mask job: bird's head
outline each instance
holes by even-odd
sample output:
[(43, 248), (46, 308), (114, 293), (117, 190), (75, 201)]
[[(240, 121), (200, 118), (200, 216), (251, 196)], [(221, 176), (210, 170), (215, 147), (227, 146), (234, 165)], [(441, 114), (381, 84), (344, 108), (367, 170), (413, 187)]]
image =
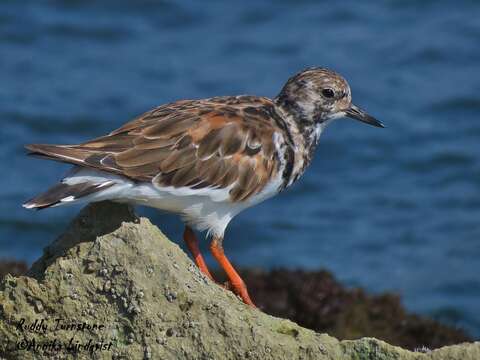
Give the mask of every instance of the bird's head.
[(345, 79), (335, 72), (324, 68), (309, 68), (295, 75), (289, 79), (276, 99), (277, 104), (283, 108), (283, 110), (293, 114), (296, 120), (304, 123), (325, 124), (330, 120), (344, 117), (349, 117), (377, 127), (384, 127), (383, 124), (352, 103), (352, 100), (350, 87)]

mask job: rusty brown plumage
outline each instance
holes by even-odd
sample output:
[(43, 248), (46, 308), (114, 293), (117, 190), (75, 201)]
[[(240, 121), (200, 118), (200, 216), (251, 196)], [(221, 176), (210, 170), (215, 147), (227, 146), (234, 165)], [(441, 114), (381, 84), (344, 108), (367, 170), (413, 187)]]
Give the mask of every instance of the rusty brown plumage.
[(221, 188), (231, 187), (230, 196), (232, 201), (243, 201), (262, 190), (271, 178), (278, 170), (277, 156), (273, 142), (273, 133), (278, 130), (268, 114), (274, 109), (272, 101), (266, 98), (247, 96), (221, 97), (202, 100), (185, 100), (161, 106), (138, 117), (108, 135), (77, 145), (29, 145), (28, 150), (58, 160), (122, 175), (137, 181), (152, 181), (157, 185), (162, 186), (202, 188), (206, 187)]

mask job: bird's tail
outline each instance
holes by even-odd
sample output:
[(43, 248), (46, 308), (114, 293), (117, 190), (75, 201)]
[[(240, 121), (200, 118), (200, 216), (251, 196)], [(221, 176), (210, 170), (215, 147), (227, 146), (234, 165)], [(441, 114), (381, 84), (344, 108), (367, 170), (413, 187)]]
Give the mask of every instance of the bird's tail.
[(87, 166), (89, 164), (85, 162), (87, 162), (89, 157), (95, 154), (91, 149), (86, 149), (73, 145), (61, 145), (39, 144), (30, 144), (25, 146), (29, 151), (29, 155), (32, 155), (46, 158), (52, 160), (69, 163), (71, 164)]
[[(74, 202), (80, 199), (85, 200), (93, 198), (99, 198), (100, 192), (116, 184), (115, 181), (104, 176), (98, 176), (98, 174), (86, 174), (87, 169), (83, 169), (80, 167), (75, 167), (70, 175), (57, 184), (41, 194), (23, 204), (23, 207), (30, 209), (42, 209)], [(89, 167), (89, 159), (96, 154), (92, 149), (85, 149), (80, 146), (67, 145), (30, 144), (25, 147), (31, 152), (28, 154), (68, 163), (80, 166)]]
[(72, 202), (104, 190), (116, 184), (112, 181), (99, 182), (89, 182), (87, 181), (78, 183), (70, 184), (62, 182), (52, 187), (44, 193), (41, 194), (23, 204), (23, 207), (30, 209), (38, 209), (38, 210), (54, 206), (56, 206)]

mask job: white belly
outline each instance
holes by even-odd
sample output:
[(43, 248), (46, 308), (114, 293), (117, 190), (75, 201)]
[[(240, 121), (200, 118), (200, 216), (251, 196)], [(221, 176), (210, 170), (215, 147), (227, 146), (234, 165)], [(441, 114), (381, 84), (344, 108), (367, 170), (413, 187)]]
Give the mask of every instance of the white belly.
[(207, 188), (199, 189), (164, 187), (158, 187), (150, 183), (137, 183), (123, 177), (104, 172), (77, 168), (62, 181), (70, 184), (92, 180), (97, 182), (106, 181), (114, 181), (116, 185), (87, 197), (83, 200), (90, 202), (109, 200), (147, 206), (178, 214), (191, 226), (200, 231), (206, 230), (211, 234), (217, 236), (223, 236), (225, 229), (232, 218), (243, 210), (260, 202), (276, 194), (281, 183), (281, 178), (280, 174), (259, 193), (242, 202), (231, 202), (229, 194), (230, 188), (218, 189)]

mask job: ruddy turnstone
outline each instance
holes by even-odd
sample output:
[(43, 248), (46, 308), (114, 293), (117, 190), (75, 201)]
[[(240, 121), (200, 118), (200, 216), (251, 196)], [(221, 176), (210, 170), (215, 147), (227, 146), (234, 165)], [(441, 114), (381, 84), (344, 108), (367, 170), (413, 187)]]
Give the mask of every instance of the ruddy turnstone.
[(192, 229), (204, 231), (211, 237), (210, 249), (213, 256), (225, 271), (232, 289), (245, 303), (253, 305), (244, 283), (225, 255), (222, 244), (225, 230), (232, 218), (240, 212), (273, 196), (290, 186), (301, 176), (311, 160), (323, 129), (336, 118), (350, 117), (378, 127), (383, 127), (382, 123), (351, 103), (351, 88), (342, 76), (326, 68), (309, 68), (291, 77), (276, 98), (249, 96), (228, 96), (197, 100), (183, 100), (160, 106), (136, 118), (107, 135), (76, 145), (52, 145), (34, 144), (25, 146), (32, 154), (75, 165), (69, 174), (46, 192), (25, 203), (23, 207), (40, 209), (67, 204), (108, 200), (144, 205), (180, 214), (185, 223), (184, 239), (199, 269), (209, 278), (213, 279), (199, 250), (198, 241)]

